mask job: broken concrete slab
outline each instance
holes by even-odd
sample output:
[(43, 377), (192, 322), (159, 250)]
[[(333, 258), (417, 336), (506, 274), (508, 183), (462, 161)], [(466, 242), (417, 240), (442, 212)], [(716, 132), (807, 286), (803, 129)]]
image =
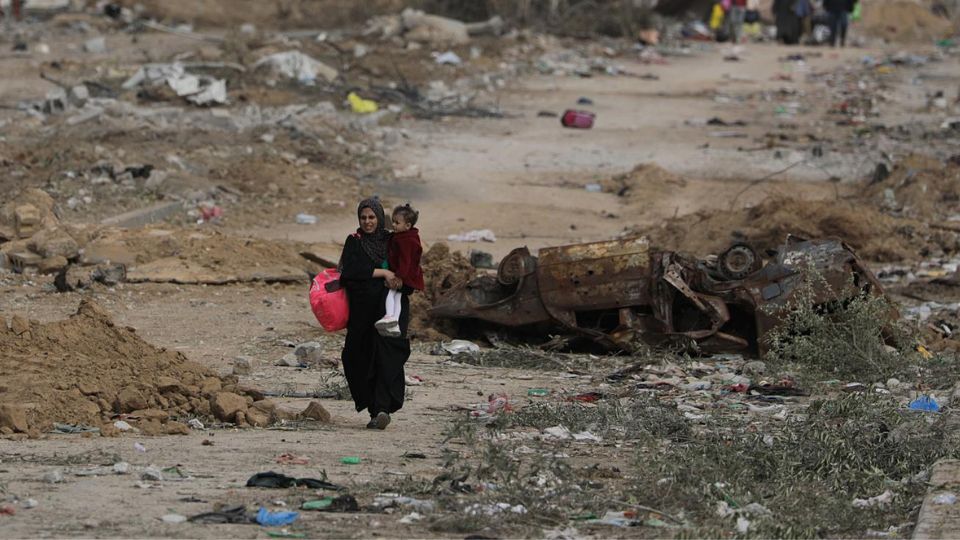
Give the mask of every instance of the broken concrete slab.
[(135, 210), (107, 218), (100, 222), (104, 225), (133, 228), (159, 222), (174, 215), (182, 209), (182, 203), (177, 201), (158, 203), (148, 207)]
[(306, 281), (307, 276), (303, 270), (282, 264), (269, 267), (218, 269), (206, 267), (197, 262), (183, 260), (177, 257), (169, 257), (127, 269), (127, 281), (135, 283), (141, 282), (218, 285), (243, 282), (292, 282)]

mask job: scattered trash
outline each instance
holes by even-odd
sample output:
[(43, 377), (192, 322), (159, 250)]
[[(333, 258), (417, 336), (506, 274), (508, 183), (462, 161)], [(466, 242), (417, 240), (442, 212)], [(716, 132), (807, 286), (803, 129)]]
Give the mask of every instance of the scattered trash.
[(543, 397), (547, 396), (551, 393), (548, 389), (540, 388), (532, 388), (527, 390), (527, 395), (533, 397)]
[(204, 430), (205, 428), (204, 424), (200, 420), (196, 418), (192, 418), (187, 421), (188, 426), (193, 429), (200, 430)]
[(305, 533), (296, 533), (284, 530), (278, 531), (267, 531), (268, 537), (275, 538), (285, 538), (302, 539), (307, 537)]
[(288, 453), (284, 453), (276, 458), (276, 463), (280, 464), (289, 465), (305, 465), (309, 464), (309, 458), (298, 456)]
[(344, 488), (324, 480), (320, 480), (309, 478), (295, 478), (270, 471), (271, 472), (258, 473), (249, 478), (246, 483), (246, 487), (258, 487), (279, 489), (299, 486), (303, 486), (312, 489), (323, 489), (339, 491)]
[(298, 51), (289, 51), (272, 54), (260, 59), (252, 65), (254, 70), (265, 67), (274, 73), (285, 77), (297, 80), (300, 84), (314, 84), (319, 76), (328, 82), (333, 81), (338, 75), (338, 71)]
[(894, 496), (890, 490), (886, 490), (880, 495), (864, 499), (855, 498), (852, 503), (853, 507), (858, 508), (867, 508), (877, 506), (884, 506), (888, 504), (893, 500)]
[(942, 493), (935, 496), (932, 500), (933, 503), (939, 505), (954, 505), (957, 501), (957, 495), (950, 492)]
[(379, 106), (375, 101), (362, 98), (355, 93), (352, 92), (348, 94), (347, 99), (353, 112), (359, 114), (368, 114), (377, 112), (379, 110)]
[(261, 506), (256, 516), (256, 520), (260, 525), (270, 527), (289, 525), (294, 522), (299, 518), (299, 512), (284, 511), (278, 512), (272, 512)]
[(596, 115), (592, 112), (576, 110), (566, 110), (561, 117), (561, 123), (564, 127), (578, 129), (590, 129), (593, 127)]
[(361, 459), (360, 457), (352, 456), (345, 456), (347, 457), (342, 457), (340, 461), (343, 464), (348, 464), (352, 465), (361, 463)]
[(514, 505), (508, 503), (500, 502), (492, 504), (485, 504), (477, 503), (470, 505), (465, 508), (465, 514), (474, 516), (483, 515), (490, 516), (502, 513), (527, 514), (527, 510), (525, 506), (520, 504)]
[(0, 515), (9, 515), (11, 516), (16, 514), (16, 511), (14, 507), (10, 505), (3, 505), (1, 506), (0, 507)]
[(113, 472), (116, 474), (127, 474), (130, 469), (129, 463), (125, 462), (116, 462), (112, 467)]
[(113, 424), (115, 428), (123, 432), (129, 431), (133, 429), (131, 425), (125, 421), (121, 420), (117, 420)]
[(382, 509), (394, 507), (400, 507), (409, 508), (417, 512), (428, 514), (436, 511), (436, 504), (432, 501), (419, 499), (392, 493), (383, 493), (375, 496), (372, 506), (378, 509)]
[(183, 523), (187, 521), (187, 517), (179, 514), (167, 514), (161, 517), (162, 522), (173, 524), (178, 524)]
[(940, 407), (939, 405), (933, 396), (921, 396), (909, 403), (909, 409), (914, 410), (928, 412), (940, 412)]
[(83, 47), (85, 52), (93, 54), (104, 54), (107, 50), (106, 42), (104, 37), (100, 36), (88, 40), (84, 43)]
[(95, 433), (99, 433), (100, 429), (95, 427), (76, 424), (72, 424), (54, 423), (54, 428), (51, 433), (64, 434)]
[(496, 265), (494, 263), (492, 254), (483, 251), (471, 249), (469, 253), (470, 263), (474, 268), (483, 269), (495, 269)]
[(596, 183), (589, 183), (584, 186), (586, 191), (592, 193), (598, 193), (603, 191), (603, 189), (601, 185)]
[(340, 512), (359, 512), (359, 504), (352, 495), (346, 494), (336, 497), (326, 497), (321, 499), (304, 502), (301, 506), (301, 510)]
[(317, 223), (317, 217), (314, 215), (304, 213), (300, 213), (296, 215), (296, 223), (302, 225), (313, 225)]
[(462, 60), (454, 51), (448, 51), (443, 53), (433, 53), (433, 56), (436, 63), (442, 65), (454, 65), (458, 66), (462, 64)]
[(424, 516), (416, 512), (412, 512), (402, 518), (399, 522), (401, 524), (411, 524), (416, 523), (422, 520)]
[(141, 480), (147, 481), (160, 482), (163, 480), (163, 475), (161, 470), (155, 467), (150, 466), (143, 471), (140, 476)]
[(140, 453), (144, 453), (148, 450), (147, 449), (142, 443), (136, 442), (135, 442), (133, 446), (135, 450), (136, 451)]
[(241, 505), (224, 508), (218, 511), (208, 512), (197, 514), (188, 518), (187, 521), (194, 523), (207, 524), (237, 524), (250, 523), (254, 522), (253, 518), (246, 512), (246, 507)]
[(563, 440), (570, 439), (572, 436), (571, 432), (565, 427), (561, 425), (551, 427), (543, 430), (544, 435), (550, 438), (558, 439)]
[(631, 527), (640, 525), (642, 523), (637, 518), (636, 513), (631, 511), (629, 512), (624, 512), (606, 511), (604, 516), (598, 519), (589, 519), (585, 522), (592, 524), (608, 525), (618, 527)]
[(441, 349), (447, 353), (454, 356), (461, 354), (475, 354), (480, 352), (480, 347), (474, 343), (464, 340), (455, 339), (449, 342), (445, 342), (441, 344)]
[(64, 480), (64, 476), (61, 470), (54, 470), (43, 475), (43, 481), (46, 483), (53, 484), (62, 483)]
[(589, 105), (587, 106), (594, 105), (594, 101), (586, 97), (580, 97), (577, 101), (578, 106), (579, 105)]
[(496, 237), (493, 231), (486, 229), (480, 230), (473, 230), (465, 233), (448, 235), (448, 241), (455, 242), (477, 242), (481, 241), (490, 242), (496, 242)]
[(503, 412), (509, 412), (513, 410), (511, 403), (510, 405), (509, 397), (504, 393), (499, 393), (488, 396), (488, 402), (486, 408), (486, 414), (493, 415)]
[(32, 509), (37, 507), (39, 503), (36, 499), (28, 498), (23, 501), (22, 505), (24, 509)]
[(602, 442), (601, 438), (588, 431), (581, 431), (583, 432), (573, 433), (572, 436), (575, 441), (583, 441), (598, 442)]

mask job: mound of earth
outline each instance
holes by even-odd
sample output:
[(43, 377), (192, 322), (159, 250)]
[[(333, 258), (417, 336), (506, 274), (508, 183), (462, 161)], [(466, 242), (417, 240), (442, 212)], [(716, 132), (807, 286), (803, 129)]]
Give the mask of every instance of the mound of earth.
[(684, 178), (668, 171), (654, 163), (643, 163), (636, 166), (629, 172), (617, 175), (600, 182), (603, 191), (616, 194), (624, 198), (625, 202), (632, 203), (642, 200), (657, 199), (666, 197), (678, 189), (686, 186), (687, 182)]
[(917, 257), (930, 246), (931, 240), (923, 223), (890, 216), (864, 205), (842, 201), (802, 201), (786, 198), (771, 198), (754, 207), (734, 211), (702, 212), (668, 220), (661, 226), (638, 230), (633, 232), (647, 235), (655, 246), (661, 249), (688, 251), (698, 255), (722, 253), (732, 242), (745, 241), (762, 250), (775, 248), (790, 234), (806, 238), (837, 237), (851, 245), (865, 259), (883, 262), (897, 261)]
[(950, 37), (954, 29), (953, 24), (948, 20), (933, 13), (930, 7), (931, 3), (914, 0), (873, 0), (864, 4), (862, 11), (862, 19), (859, 24), (863, 32), (871, 36), (882, 38), (888, 41), (900, 43), (911, 42), (925, 42)]
[(476, 276), (477, 271), (460, 252), (451, 252), (447, 244), (440, 242), (433, 245), (422, 257), (421, 264), (424, 274), (425, 290), (412, 295), (410, 299), (412, 317), (408, 333), (413, 337), (422, 340), (434, 341), (443, 339), (453, 334), (452, 321), (429, 318), (428, 311), (435, 301), (447, 291), (459, 284), (468, 281)]
[(185, 421), (193, 417), (212, 417), (240, 424), (266, 425), (277, 419), (275, 405), (262, 399), (255, 391), (238, 388), (236, 376), (220, 377), (208, 368), (189, 360), (181, 353), (155, 347), (140, 338), (132, 328), (117, 326), (106, 311), (92, 300), (82, 300), (76, 313), (68, 319), (44, 324), (16, 316), (9, 323), (0, 317), (0, 433), (24, 432), (33, 435), (49, 430), (57, 423), (101, 427), (102, 434), (116, 433), (110, 417), (126, 413), (127, 422), (146, 434), (185, 434), (189, 431)]
[(170, 22), (186, 22), (217, 27), (231, 26), (252, 23), (261, 28), (312, 28), (321, 27), (330, 28), (363, 22), (371, 15), (398, 11), (410, 3), (403, 0), (367, 0), (359, 3), (354, 0), (283, 0), (275, 2), (265, 2), (261, 0), (205, 0), (201, 2), (194, 0), (122, 0), (119, 4), (139, 10), (151, 17)]
[(937, 159), (925, 156), (911, 155), (898, 162), (885, 178), (875, 175), (874, 181), (869, 182), (864, 191), (864, 196), (875, 206), (897, 214), (919, 219), (934, 219), (948, 220), (960, 215), (960, 165), (949, 163), (945, 164)]

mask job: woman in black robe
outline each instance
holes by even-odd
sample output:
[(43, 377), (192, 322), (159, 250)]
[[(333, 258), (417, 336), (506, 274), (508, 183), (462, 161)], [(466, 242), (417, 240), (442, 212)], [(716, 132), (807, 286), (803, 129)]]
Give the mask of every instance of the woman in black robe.
[(377, 198), (363, 200), (358, 207), (359, 228), (356, 233), (347, 237), (340, 260), (341, 281), (347, 292), (350, 311), (345, 345), (340, 358), (357, 411), (368, 410), (371, 419), (366, 428), (384, 430), (391, 420), (390, 415), (402, 407), (405, 393), (404, 366), (410, 354), (410, 345), (407, 335), (409, 320), (408, 295), (404, 295), (400, 323), (401, 337), (382, 336), (373, 324), (385, 315), (386, 288), (400, 289), (404, 285), (387, 267), (387, 245), (390, 235), (385, 229), (384, 209)]

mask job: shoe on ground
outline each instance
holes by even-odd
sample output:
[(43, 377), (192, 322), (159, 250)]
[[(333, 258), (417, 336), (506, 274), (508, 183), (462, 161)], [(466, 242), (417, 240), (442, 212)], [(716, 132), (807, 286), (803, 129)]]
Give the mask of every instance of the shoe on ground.
[(369, 429), (377, 429), (375, 418), (371, 418), (371, 420), (366, 424), (366, 428)]
[(391, 420), (390, 415), (384, 412), (379, 412), (371, 421), (375, 429), (383, 430), (390, 424)]
[(379, 320), (375, 323), (375, 327), (379, 330), (386, 329), (394, 325), (398, 324), (398, 320), (397, 318), (385, 316)]

